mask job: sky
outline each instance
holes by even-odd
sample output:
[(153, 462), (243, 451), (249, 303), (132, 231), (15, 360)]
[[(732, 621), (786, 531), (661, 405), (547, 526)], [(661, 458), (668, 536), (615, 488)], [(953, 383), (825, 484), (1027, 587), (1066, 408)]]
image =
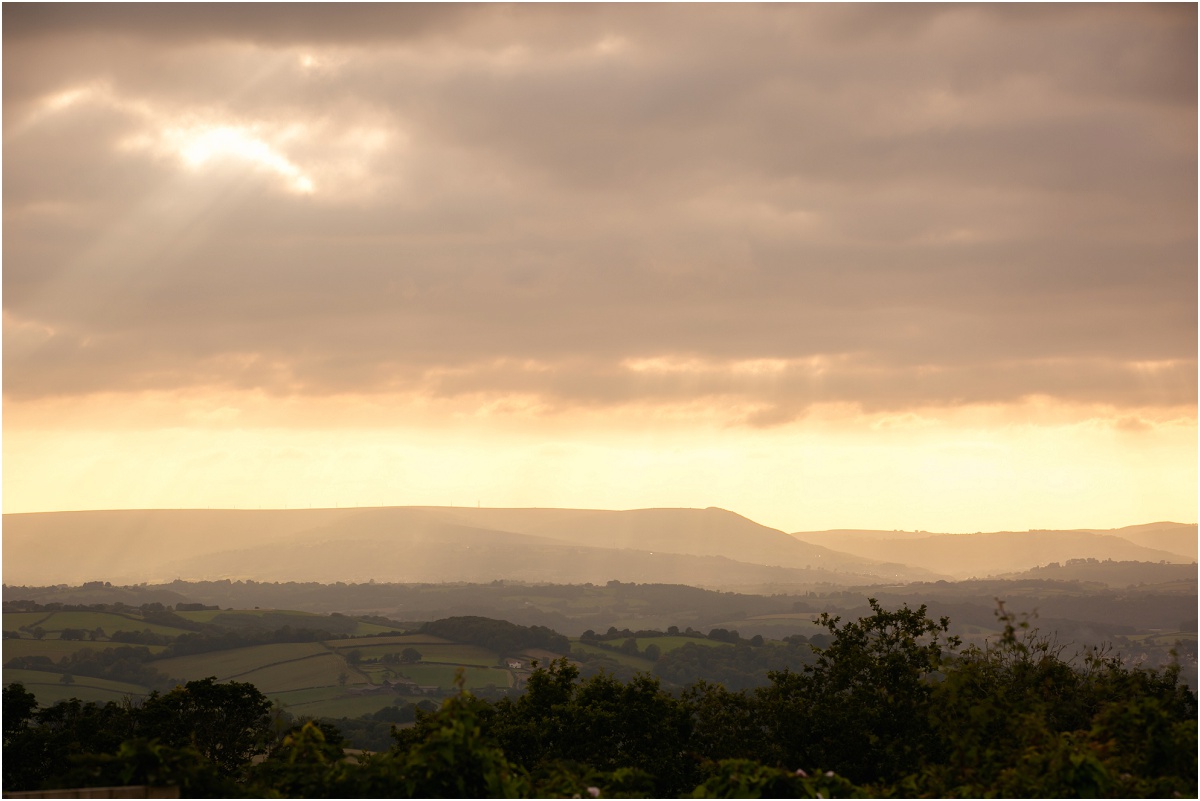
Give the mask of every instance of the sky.
[(857, 528), (957, 531), (1118, 526), (1197, 519), (1197, 28), (1196, 5), (212, 5), (3, 4), (3, 512), (108, 508), (293, 508), (392, 504), (605, 508), (720, 506), (785, 531)]

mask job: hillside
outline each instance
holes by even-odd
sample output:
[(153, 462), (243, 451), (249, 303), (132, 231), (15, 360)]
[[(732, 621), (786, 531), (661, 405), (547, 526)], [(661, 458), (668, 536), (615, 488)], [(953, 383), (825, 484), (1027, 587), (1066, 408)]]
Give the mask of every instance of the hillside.
[[(214, 676), (220, 681), (249, 682), (294, 715), (358, 716), (388, 710), (379, 720), (397, 722), (396, 714), (410, 703), (452, 694), (460, 670), (468, 688), (483, 696), (497, 697), (522, 686), (535, 659), (543, 663), (568, 654), (589, 676), (602, 669), (631, 679), (635, 671), (653, 671), (659, 656), (683, 648), (730, 648), (728, 632), (715, 640), (689, 628), (686, 635), (640, 630), (590, 636), (584, 645), (545, 627), (528, 627), (482, 616), (458, 616), (417, 624), (382, 624), (342, 615), (322, 615), (289, 610), (232, 609), (174, 610), (154, 603), (138, 609), (121, 604), (93, 608), (19, 601), (4, 604), (4, 683), (20, 682), (45, 704), (73, 696), (97, 702), (146, 697), (153, 690), (165, 690), (175, 683)], [(755, 674), (763, 682), (767, 667), (781, 668), (808, 659), (808, 649), (787, 648), (776, 642)], [(678, 675), (696, 679), (696, 667), (666, 660), (663, 664)], [(141, 656), (129, 662), (105, 656), (119, 649)], [(636, 648), (625, 642), (636, 637)]]
[(1160, 522), (1108, 530), (1088, 529), (1094, 533), (1114, 535), (1144, 547), (1171, 552), (1196, 560), (1198, 556), (1197, 525), (1166, 522)]
[(814, 583), (846, 584), (940, 578), (934, 572), (831, 551), (722, 510), (663, 509), (614, 512), (583, 510), (508, 510), (400, 507), (392, 508), (300, 510), (181, 510), (81, 512), (5, 515), (4, 582), (11, 584), (52, 584), (104, 580), (120, 583), (222, 578), (293, 581), (487, 581), (499, 579), (566, 582), (645, 581), (712, 586)]
[(376, 508), (276, 510), (144, 510), (13, 514), (4, 516), (4, 583), (38, 585), (108, 581), (117, 584), (164, 583), (175, 579), (346, 582), (486, 582), (496, 580), (567, 583), (640, 582), (751, 590), (755, 587), (888, 584), (1013, 573), (1071, 559), (1188, 563), (1196, 557), (1196, 525), (1157, 523), (1105, 532), (1092, 530), (942, 534), (922, 532), (834, 531), (787, 534), (723, 509), (650, 509), (619, 511), (560, 509), (488, 509), (453, 507), (388, 507)]
[(705, 509), (648, 509), (619, 511), (597, 510), (455, 509), (441, 511), (459, 519), (488, 527), (521, 532), (582, 546), (704, 556), (718, 556), (742, 562), (782, 567), (826, 570), (893, 577), (927, 572), (900, 565), (887, 565), (872, 557), (854, 556), (823, 547), (800, 542), (781, 531), (769, 528), (729, 511), (712, 507)]
[(1194, 586), (1197, 580), (1197, 567), (1194, 563), (1184, 564), (1167, 564), (1148, 562), (1125, 562), (1109, 560), (1076, 559), (1061, 563), (1052, 563), (1018, 573), (1008, 574), (997, 577), (1012, 581), (1033, 580), (1070, 581), (1119, 588), (1152, 585), (1163, 588), (1175, 585), (1182, 587)]
[(821, 532), (799, 532), (792, 535), (800, 540), (860, 556), (918, 564), (931, 570), (961, 579), (1020, 572), (1051, 563), (1083, 558), (1122, 561), (1189, 563), (1193, 558), (1177, 553), (1146, 547), (1117, 535), (1084, 530), (1062, 531), (999, 532), (967, 534), (935, 534), (903, 532), (834, 530)]
[[(437, 530), (437, 537), (414, 539), (401, 532), (393, 537), (369, 539), (332, 539), (297, 543), (286, 548), (273, 545), (216, 553), (168, 564), (166, 574), (185, 578), (252, 579), (260, 581), (325, 581), (426, 583), (433, 582), (485, 582), (501, 579), (524, 582), (604, 583), (610, 580), (683, 584), (705, 587), (782, 583), (851, 585), (880, 581), (879, 574), (791, 568), (753, 564), (715, 556), (695, 556), (658, 552), (573, 546), (542, 538), (445, 525)], [(911, 572), (900, 569), (894, 580)]]

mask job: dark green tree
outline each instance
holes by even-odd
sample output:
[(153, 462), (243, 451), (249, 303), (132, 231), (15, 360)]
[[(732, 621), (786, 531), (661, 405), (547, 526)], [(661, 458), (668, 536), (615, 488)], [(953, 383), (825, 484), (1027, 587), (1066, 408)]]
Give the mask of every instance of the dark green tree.
[(1180, 682), (1178, 665), (1159, 671), (1128, 669), (1118, 658), (1097, 649), (1063, 660), (1064, 647), (1032, 626), (1029, 619), (1008, 614), (1001, 603), (997, 613), (1004, 634), (984, 648), (969, 648), (946, 665), (944, 679), (935, 686), (928, 714), (942, 741), (943, 758), (930, 762), (922, 776), (924, 791), (937, 795), (975, 795), (998, 792), (1005, 795), (1112, 795), (1128, 797), (1194, 795), (1196, 786), (1196, 697)]
[(18, 682), (4, 686), (2, 706), (3, 730), (3, 787), (7, 790), (33, 789), (41, 778), (42, 747), (30, 730), (38, 708), (37, 698)]
[(32, 697), (17, 684), (5, 688), (4, 703), (5, 734), (4, 755), (4, 786), (6, 790), (33, 790), (62, 777), (68, 772), (71, 759), (83, 755), (115, 752), (123, 741), (137, 735), (137, 723), (134, 709), (130, 704), (110, 702), (103, 705), (87, 703), (75, 698), (64, 700), (45, 708), (31, 708)]
[(822, 614), (818, 621), (830, 632), (830, 646), (817, 651), (816, 661), (798, 673), (783, 671), (770, 674), (772, 685), (760, 692), (760, 702), (768, 707), (769, 742), (776, 762), (788, 767), (830, 769), (858, 783), (892, 781), (911, 769), (923, 758), (937, 758), (938, 739), (927, 714), (930, 698), (946, 652), (959, 646), (957, 638), (946, 636), (949, 619), (931, 620), (924, 607), (886, 612), (875, 599), (869, 599), (873, 615), (841, 625), (838, 617)]
[(47, 784), (62, 788), (144, 785), (156, 787), (177, 787), (181, 797), (231, 798), (245, 795), (247, 788), (237, 783), (233, 776), (219, 769), (192, 746), (175, 747), (167, 746), (155, 739), (134, 738), (124, 742), (112, 753), (86, 753), (73, 758), (64, 773)]
[(692, 721), (683, 703), (663, 690), (655, 678), (642, 674), (625, 683), (603, 673), (580, 683), (578, 670), (564, 658), (538, 669), (528, 679), (526, 693), (514, 701), (505, 698), (494, 705), (492, 715), (483, 717), (492, 733), (510, 759), (535, 775), (554, 764), (567, 763), (606, 773), (627, 767), (654, 776), (654, 793), (660, 797), (675, 796), (695, 785), (695, 764), (685, 756)]
[(252, 684), (238, 682), (218, 683), (214, 676), (202, 680), (192, 681), (164, 695), (153, 693), (144, 703), (140, 713), (143, 725), (166, 744), (176, 748), (191, 745), (222, 770), (234, 775), (255, 756), (266, 752), (272, 739), (271, 702)]

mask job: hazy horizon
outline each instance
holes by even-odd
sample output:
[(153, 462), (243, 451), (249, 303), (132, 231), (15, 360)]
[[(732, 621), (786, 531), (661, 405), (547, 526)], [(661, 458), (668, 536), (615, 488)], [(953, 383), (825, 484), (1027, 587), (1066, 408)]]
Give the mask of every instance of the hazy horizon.
[(50, 585), (104, 580), (115, 584), (164, 583), (174, 580), (247, 580), (292, 582), (485, 583), (498, 580), (561, 584), (604, 584), (611, 580), (710, 587), (868, 585), (964, 579), (1013, 573), (1080, 560), (1121, 565), (1196, 564), (1196, 524), (1144, 524), (1122, 529), (959, 533), (870, 531), (785, 532), (725, 509), (568, 510), (425, 506), (270, 510), (140, 510), (6, 514), (3, 577), (7, 585)]
[[(514, 511), (536, 510), (540, 511), (625, 512), (667, 510), (700, 511), (714, 509), (750, 519), (736, 510), (722, 507), (636, 507), (626, 508), (522, 506), (518, 507), (469, 505), (387, 504), (383, 505), (311, 506), (191, 507), (168, 506), (154, 507), (122, 507), (4, 512), (4, 516), (19, 515), (56, 514), (60, 513), (170, 511), (186, 512), (197, 511), (242, 511), (246, 512), (315, 511), (403, 509)], [(1100, 531), (1116, 531), (1160, 524), (1179, 525), (1197, 525), (1193, 520), (1164, 520), (1130, 522), (1112, 526), (1075, 525), (1059, 529), (1037, 526), (1018, 530), (1028, 532), (1057, 530)], [(981, 529), (952, 531), (937, 531), (924, 529), (872, 528), (844, 526), (818, 530), (824, 532), (855, 531), (868, 531), (884, 533), (933, 535), (983, 533), (1003, 533), (999, 528), (988, 532)], [(803, 533), (804, 529), (791, 526), (768, 526), (786, 533)], [(1015, 529), (1006, 529), (1002, 531), (1018, 531)]]
[(1197, 518), (1197, 21), (1195, 5), (649, 5), (5, 4), (4, 25), (3, 505), (5, 514), (62, 510), (455, 506), (621, 509), (721, 507), (783, 532), (844, 528), (957, 532), (1116, 527)]

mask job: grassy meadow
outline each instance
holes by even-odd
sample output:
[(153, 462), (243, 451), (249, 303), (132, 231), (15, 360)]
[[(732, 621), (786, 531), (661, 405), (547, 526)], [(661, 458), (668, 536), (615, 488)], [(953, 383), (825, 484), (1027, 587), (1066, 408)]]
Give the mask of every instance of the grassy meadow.
[[(657, 645), (662, 653), (667, 653), (690, 643), (707, 647), (729, 647), (729, 643), (716, 643), (706, 638), (682, 636), (643, 637), (636, 639), (639, 650), (643, 650), (650, 644)], [(619, 645), (621, 641), (610, 641), (610, 644)]]
[(280, 643), (227, 650), (166, 659), (155, 663), (158, 669), (169, 675), (188, 680), (214, 675), (220, 680), (241, 679), (243, 675), (280, 663), (304, 660), (312, 657), (331, 655), (329, 649), (321, 643)]
[[(3, 657), (6, 662), (12, 658), (26, 656), (44, 656), (56, 662), (63, 657), (84, 649), (101, 650), (110, 647), (119, 647), (127, 644), (107, 641), (44, 639), (6, 639), (3, 643)], [(152, 646), (141, 646), (157, 654), (166, 648), (162, 644)]]
[[(610, 658), (620, 664), (635, 670), (649, 672), (653, 669), (654, 663), (648, 659), (619, 651), (615, 647), (620, 645), (620, 641), (614, 641), (614, 649), (610, 649), (582, 642), (572, 639), (571, 644), (572, 652), (581, 652), (585, 654), (593, 654)], [(656, 642), (661, 638), (646, 639), (646, 642)]]
[[(21, 682), (46, 705), (71, 696), (98, 703), (148, 695), (152, 688), (138, 681), (84, 676), (71, 664), (73, 683), (62, 683), (67, 659), (88, 660), (87, 649), (96, 654), (107, 648), (129, 647), (149, 651), (150, 659), (139, 663), (162, 678), (183, 682), (214, 676), (220, 681), (250, 682), (294, 715), (352, 717), (452, 691), (461, 670), (467, 690), (506, 689), (518, 686), (533, 658), (544, 665), (561, 654), (538, 648), (502, 653), (484, 646), (347, 617), (277, 609), (215, 609), (173, 612), (188, 625), (203, 627), (199, 633), (168, 625), (172, 618), (160, 609), (154, 616), (155, 622), (145, 619), (139, 609), (121, 607), (116, 610), (76, 609), (4, 612), (4, 664), (17, 660), (19, 664), (4, 669), (4, 682)], [(145, 645), (112, 641), (115, 632), (148, 632), (174, 639), (184, 634), (221, 640), (213, 650), (163, 658), (166, 644)], [(574, 640), (571, 649), (585, 660), (590, 653), (613, 661), (596, 663), (631, 671), (652, 672), (655, 663), (647, 658)], [(679, 635), (637, 639), (640, 651), (653, 643), (665, 654), (687, 644), (727, 647), (704, 638)], [(330, 640), (304, 642), (264, 641), (289, 630), (293, 633), (324, 630), (341, 632)], [(369, 688), (407, 680), (425, 690), (366, 692)], [(58, 635), (67, 628), (87, 632), (85, 640), (63, 640)], [(419, 662), (403, 664), (398, 660), (408, 648), (419, 652)], [(504, 661), (515, 658), (523, 663), (521, 670), (509, 670)], [(259, 637), (260, 644), (240, 645)]]
[(62, 683), (62, 674), (45, 671), (4, 668), (2, 681), (6, 685), (16, 682), (23, 684), (27, 690), (35, 694), (43, 705), (74, 697), (87, 701), (102, 703), (110, 701), (118, 701), (126, 697), (142, 697), (148, 694), (147, 688), (134, 684), (84, 676), (72, 677), (74, 682), (67, 684)]
[[(341, 717), (372, 713), (387, 706), (428, 697), (417, 692), (410, 696), (392, 692), (364, 695), (361, 689), (405, 678), (420, 686), (452, 691), (458, 670), (463, 669), (467, 688), (508, 688), (515, 684), (513, 673), (500, 666), (502, 655), (485, 647), (338, 616), (274, 609), (211, 609), (173, 613), (189, 623), (202, 624), (210, 631), (231, 631), (245, 637), (281, 624), (298, 631), (340, 628), (349, 635), (320, 642), (273, 642), (149, 660), (145, 665), (180, 683), (214, 676), (220, 681), (250, 682), (294, 714)], [(149, 632), (171, 638), (195, 632), (145, 620), (138, 609), (115, 611), (69, 610), (4, 612), (4, 663), (29, 658), (49, 659), (55, 668), (64, 660), (111, 648), (131, 647), (159, 655), (168, 647), (112, 641), (115, 632)], [(148, 696), (152, 688), (140, 683), (71, 674), (70, 683), (63, 683), (63, 668), (42, 670), (43, 661), (31, 667), (4, 668), (4, 683), (22, 682), (45, 706), (70, 697), (101, 703)], [(383, 663), (384, 658), (412, 648), (422, 655), (418, 664)], [(60, 640), (59, 634), (68, 628), (87, 632), (86, 639)]]

